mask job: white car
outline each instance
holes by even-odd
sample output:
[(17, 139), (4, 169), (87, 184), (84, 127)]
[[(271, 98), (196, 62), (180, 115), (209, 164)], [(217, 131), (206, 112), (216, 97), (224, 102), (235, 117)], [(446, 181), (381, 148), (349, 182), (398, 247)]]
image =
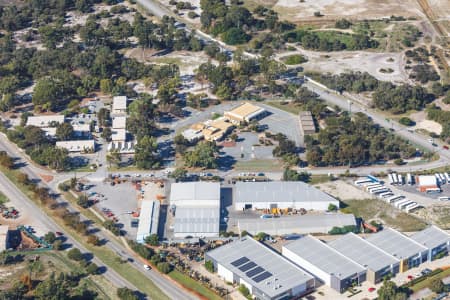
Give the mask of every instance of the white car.
[(143, 266), (145, 270), (151, 270), (151, 267), (145, 264)]

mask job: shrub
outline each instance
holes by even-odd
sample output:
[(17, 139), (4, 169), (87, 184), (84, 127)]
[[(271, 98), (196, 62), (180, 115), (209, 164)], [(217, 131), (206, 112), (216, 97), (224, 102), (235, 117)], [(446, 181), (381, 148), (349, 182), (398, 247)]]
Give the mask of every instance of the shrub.
[(170, 264), (167, 262), (161, 262), (157, 264), (157, 269), (161, 272), (165, 274), (168, 274), (171, 270), (172, 269)]
[(69, 250), (67, 254), (68, 258), (76, 261), (80, 261), (83, 260), (83, 255), (79, 249), (77, 248), (71, 248), (73, 249)]
[(205, 267), (209, 272), (213, 273), (214, 271), (214, 266), (213, 262), (209, 260), (210, 261), (206, 261), (205, 263)]
[(284, 57), (283, 61), (284, 59), (285, 64), (290, 65), (295, 65), (307, 62), (307, 60), (303, 55), (297, 54), (293, 54), (295, 55), (291, 55)]
[(403, 117), (399, 119), (399, 123), (404, 125), (407, 126), (414, 126), (415, 124), (415, 122), (409, 118), (407, 117)]

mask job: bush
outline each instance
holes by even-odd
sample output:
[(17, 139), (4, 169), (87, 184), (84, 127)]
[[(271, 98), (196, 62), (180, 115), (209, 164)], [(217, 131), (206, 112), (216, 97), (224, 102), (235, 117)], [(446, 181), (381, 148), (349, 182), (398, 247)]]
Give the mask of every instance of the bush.
[(69, 191), (70, 187), (70, 186), (65, 183), (60, 183), (58, 186), (58, 187), (61, 191), (65, 192)]
[(415, 122), (409, 118), (407, 117), (403, 117), (399, 119), (399, 123), (404, 125), (407, 126), (414, 126), (415, 124)]
[(157, 269), (161, 272), (165, 274), (168, 274), (171, 270), (172, 269), (170, 264), (167, 262), (161, 262), (157, 264)]
[(246, 43), (250, 38), (250, 36), (245, 33), (242, 29), (238, 28), (231, 28), (222, 34), (222, 41), (229, 45), (236, 45)]
[(295, 55), (290, 55), (283, 58), (284, 63), (288, 65), (295, 65), (307, 62), (307, 60), (303, 55), (297, 54), (293, 54)]
[(77, 248), (72, 248), (72, 249), (68, 251), (67, 255), (69, 259), (77, 261), (79, 261), (83, 260), (83, 255), (79, 249)]
[(122, 300), (139, 300), (139, 296), (135, 295), (134, 291), (126, 287), (122, 287), (124, 288), (118, 288), (117, 291), (117, 296)]
[(248, 297), (250, 295), (250, 291), (249, 290), (245, 285), (241, 284), (240, 285), (238, 289), (241, 294), (245, 297)]
[(86, 272), (91, 275), (97, 275), (99, 270), (98, 266), (94, 263), (89, 263), (86, 268)]
[(205, 267), (209, 272), (213, 273), (214, 271), (214, 265), (212, 261), (209, 260), (205, 262)]

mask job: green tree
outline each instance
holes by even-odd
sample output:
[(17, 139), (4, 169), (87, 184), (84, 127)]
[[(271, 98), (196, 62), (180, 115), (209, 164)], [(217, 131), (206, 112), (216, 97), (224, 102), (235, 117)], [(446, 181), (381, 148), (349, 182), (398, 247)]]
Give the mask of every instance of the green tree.
[(59, 140), (63, 141), (72, 139), (74, 131), (73, 126), (69, 123), (65, 122), (63, 123), (58, 125), (56, 129), (56, 136), (58, 139)]
[(435, 293), (441, 293), (445, 290), (445, 286), (443, 282), (440, 278), (433, 278), (430, 283), (430, 289)]
[(96, 264), (91, 262), (91, 263), (88, 264), (86, 268), (86, 272), (89, 274), (94, 275), (98, 274), (98, 269), (99, 269), (97, 265)]
[(115, 150), (114, 150), (110, 152), (106, 155), (106, 160), (111, 168), (112, 163), (113, 164), (117, 166), (120, 164), (121, 160), (121, 155), (119, 151)]
[(260, 233), (257, 233), (254, 237), (255, 240), (259, 241), (263, 241), (267, 236), (267, 234), (263, 232), (258, 232)]
[(105, 108), (102, 108), (98, 111), (97, 115), (98, 121), (99, 126), (102, 127), (108, 126), (110, 121), (110, 112), (109, 110)]
[(180, 180), (186, 177), (188, 171), (183, 168), (177, 168), (169, 175), (170, 177), (176, 179), (176, 180)]
[(150, 235), (145, 238), (145, 242), (150, 245), (154, 246), (158, 246), (159, 244), (159, 238), (157, 234), (152, 234)]
[(68, 251), (67, 255), (69, 259), (77, 261), (80, 261), (84, 259), (83, 256), (83, 255), (79, 249), (77, 248), (72, 248), (72, 249)]
[(197, 167), (207, 169), (213, 169), (217, 167), (217, 163), (216, 158), (217, 149), (216, 145), (212, 142), (205, 142), (197, 144), (194, 150), (186, 153), (184, 158), (186, 166), (191, 167)]
[(56, 239), (56, 235), (52, 232), (48, 232), (48, 233), (44, 235), (44, 239), (47, 243), (52, 244), (54, 243)]
[(171, 265), (167, 262), (159, 262), (157, 265), (158, 270), (164, 274), (168, 274), (171, 270)]
[(328, 211), (337, 211), (338, 207), (335, 205), (331, 203), (330, 203), (328, 207)]
[(117, 291), (117, 296), (122, 300), (139, 300), (139, 296), (135, 295), (134, 291), (126, 287), (122, 287), (124, 288), (118, 288)]
[(157, 148), (157, 143), (155, 138), (147, 136), (145, 136), (138, 140), (137, 144), (135, 148), (135, 163), (138, 168), (145, 169), (151, 169), (158, 168), (160, 164), (159, 158), (157, 152), (156, 154)]

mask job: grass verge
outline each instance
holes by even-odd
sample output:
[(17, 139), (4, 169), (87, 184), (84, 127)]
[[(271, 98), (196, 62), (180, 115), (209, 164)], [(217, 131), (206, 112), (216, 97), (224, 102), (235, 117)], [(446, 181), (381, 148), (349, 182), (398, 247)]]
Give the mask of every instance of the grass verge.
[(261, 159), (253, 159), (255, 160), (247, 161), (240, 161), (235, 164), (234, 169), (237, 171), (259, 171), (263, 172), (278, 171), (282, 171), (283, 169), (283, 165), (280, 161), (276, 159), (272, 160), (268, 159), (267, 160)]
[(430, 285), (433, 279), (437, 278), (442, 279), (448, 276), (450, 276), (450, 268), (449, 268), (437, 274), (422, 281), (421, 281), (414, 285), (409, 288), (414, 292), (416, 292), (425, 288), (430, 287)]
[(0, 205), (7, 203), (9, 200), (0, 190)]
[(266, 101), (268, 102), (263, 102), (266, 104), (276, 108), (293, 114), (298, 115), (302, 109), (300, 106), (296, 105), (291, 102), (283, 104), (285, 103), (278, 101)]
[(175, 270), (171, 272), (167, 275), (182, 285), (198, 293), (208, 299), (218, 299), (216, 300), (223, 299), (220, 297), (212, 291), (186, 275), (182, 273), (177, 270)]

